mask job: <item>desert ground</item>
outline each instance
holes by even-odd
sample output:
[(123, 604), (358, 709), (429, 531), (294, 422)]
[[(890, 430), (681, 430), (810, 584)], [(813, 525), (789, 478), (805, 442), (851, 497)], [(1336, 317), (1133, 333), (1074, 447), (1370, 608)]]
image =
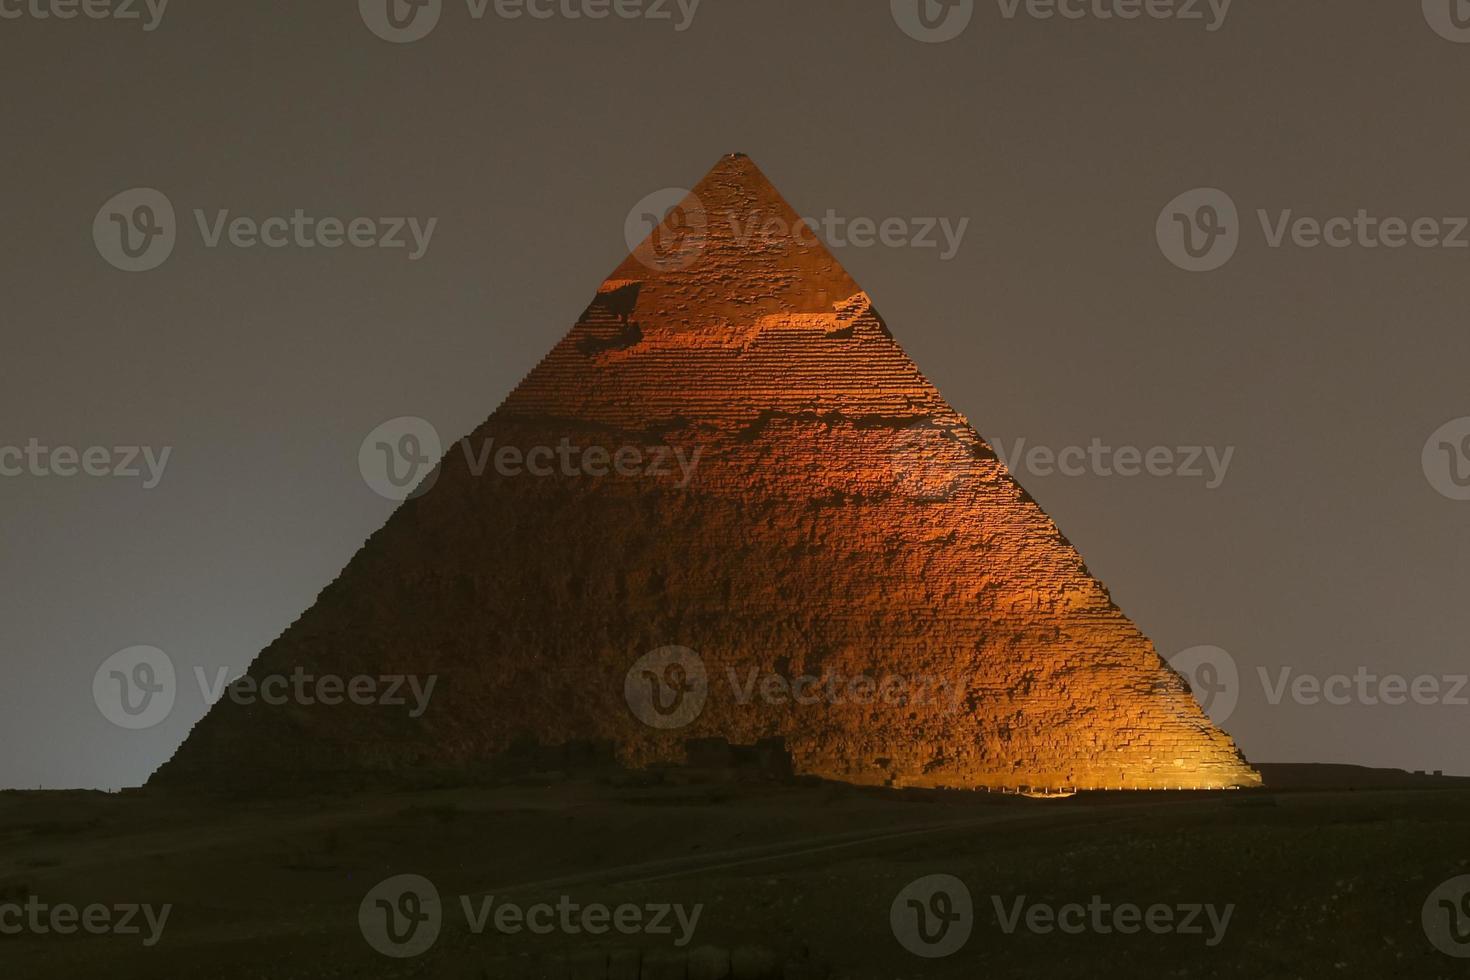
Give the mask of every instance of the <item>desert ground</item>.
[[(861, 789), (807, 780), (768, 782), (715, 772), (545, 774), (484, 786), (251, 800), (248, 794), (13, 792), (0, 794), (0, 904), (172, 907), (155, 943), (141, 914), (133, 934), (64, 935), (32, 929), (0, 937), (0, 975), (16, 978), (441, 978), (790, 977), (794, 978), (1461, 977), (1470, 966), (1433, 948), (1420, 912), (1436, 885), (1470, 871), (1470, 790), (1459, 780), (1399, 779), (1325, 768), (1268, 767), (1265, 789), (1214, 793), (1092, 793), (1055, 801), (968, 792)], [(1015, 907), (1089, 905), (1095, 895), (1110, 905), (1232, 908), (1227, 929), (1161, 933), (1003, 929)], [(442, 931), (423, 955), (395, 959), (372, 948), (360, 926), (359, 907), (378, 882), (407, 873), (430, 879), (441, 895)], [(959, 878), (973, 896), (974, 929), (962, 948), (943, 958), (917, 957), (896, 938), (889, 911), (908, 883), (938, 873)], [(670, 912), (663, 932), (514, 931), (465, 913), (506, 905), (680, 907), (700, 914), (688, 929)]]

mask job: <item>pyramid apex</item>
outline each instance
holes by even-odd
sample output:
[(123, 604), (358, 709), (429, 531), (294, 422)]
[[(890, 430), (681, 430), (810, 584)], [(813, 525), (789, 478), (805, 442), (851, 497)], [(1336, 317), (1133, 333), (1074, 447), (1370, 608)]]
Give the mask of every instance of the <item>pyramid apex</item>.
[(717, 175), (734, 173), (758, 175), (765, 184), (769, 182), (759, 167), (749, 155), (742, 152), (733, 152), (723, 155), (706, 174), (706, 180)]
[[(737, 151), (723, 156), (691, 189), (668, 188), (640, 202), (625, 230), (631, 253), (612, 273), (608, 282), (639, 282), (638, 309), (644, 313), (644, 329), (651, 329), (655, 320), (672, 329), (749, 322), (765, 315), (830, 314), (835, 306), (860, 290), (828, 248), (750, 157)], [(744, 289), (732, 294), (728, 284), (738, 279)], [(646, 316), (649, 310), (662, 311), (657, 319)]]

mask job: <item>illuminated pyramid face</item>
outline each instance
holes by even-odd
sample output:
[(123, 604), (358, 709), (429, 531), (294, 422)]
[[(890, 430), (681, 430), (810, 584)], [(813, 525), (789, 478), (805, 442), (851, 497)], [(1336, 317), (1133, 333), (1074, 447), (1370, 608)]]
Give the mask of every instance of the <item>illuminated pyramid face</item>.
[(1086, 568), (1081, 558), (963, 417), (946, 403), (894, 340), (870, 301), (745, 156), (727, 157), (668, 214), (604, 284), (578, 323), (476, 432), (451, 448), (427, 491), (405, 503), (310, 610), (255, 661), (250, 674), (436, 675), (433, 701), (420, 717), (375, 707), (220, 703), (156, 778), (165, 781), (323, 771), (458, 769), (488, 765), (519, 744), (608, 743), (627, 766), (684, 761), (691, 744), (784, 739), (796, 772), (867, 784), (1009, 788), (1208, 788), (1255, 785), (1259, 778)]

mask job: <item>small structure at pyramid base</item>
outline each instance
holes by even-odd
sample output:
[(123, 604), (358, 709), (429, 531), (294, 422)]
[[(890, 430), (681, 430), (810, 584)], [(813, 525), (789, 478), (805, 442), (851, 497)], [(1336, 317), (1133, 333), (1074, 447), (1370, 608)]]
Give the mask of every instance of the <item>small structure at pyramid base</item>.
[[(421, 714), (386, 704), (218, 703), (152, 781), (159, 785), (290, 782), (350, 773), (378, 778), (494, 770), (518, 745), (606, 744), (622, 766), (680, 765), (691, 743), (754, 746), (782, 738), (795, 773), (869, 785), (1067, 792), (1086, 789), (1212, 789), (1259, 785), (1259, 778), (1044, 514), (964, 417), (949, 406), (898, 345), (872, 303), (745, 156), (724, 159), (604, 283), (580, 320), (481, 427), (451, 448), (421, 494), (403, 504), (307, 612), (250, 666), (256, 682), (276, 674), (434, 678), (433, 698)], [(509, 447), (521, 466), (483, 463)]]

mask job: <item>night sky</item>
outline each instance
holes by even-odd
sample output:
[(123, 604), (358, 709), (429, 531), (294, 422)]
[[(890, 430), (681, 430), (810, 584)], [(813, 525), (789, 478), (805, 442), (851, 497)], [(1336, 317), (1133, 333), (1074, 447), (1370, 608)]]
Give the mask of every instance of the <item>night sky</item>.
[[(722, 0), (660, 5), (668, 17), (509, 19), (446, 0), (437, 26), (412, 44), (380, 40), (352, 0), (293, 4), (179, 0), (134, 19), (38, 18), (38, 0), (0, 0), (3, 383), (0, 402), (0, 787), (121, 787), (145, 781), (206, 709), (194, 671), (237, 673), (309, 605), (396, 505), (371, 490), (357, 467), (362, 440), (384, 420), (418, 415), (452, 440), (480, 423), (571, 325), (625, 253), (629, 209), (660, 189), (692, 186), (725, 152), (748, 152), (802, 215), (966, 229), (956, 249), (879, 243), (834, 249), (927, 376), (998, 450), (1164, 656), (1206, 645), (1229, 651), (1242, 679), (1228, 729), (1252, 762), (1340, 762), (1470, 774), (1466, 577), (1470, 554), (1470, 423), (1468, 417), (1469, 134), (1454, 106), (1470, 78), (1470, 46), (1436, 4), (1317, 0), (1194, 5), (1202, 19), (1054, 18), (978, 1), (966, 30), (943, 44), (912, 39), (886, 2)], [(173, 715), (144, 732), (114, 727), (93, 703), (93, 674), (115, 652), (142, 644), (167, 651), (182, 675)], [(156, 189), (175, 212), (174, 251), (151, 271), (121, 272), (101, 253), (113, 198), (138, 187)], [(1335, 675), (1436, 679), (1436, 703), (1366, 704), (1356, 680), (1346, 704), (1271, 703), (1283, 669), (1326, 682)], [(1175, 266), (1156, 236), (1181, 212), (1203, 221), (1197, 187), (1224, 191), (1237, 212), (1212, 211), (1239, 246), (1223, 267), (1193, 273)], [(1112, 462), (1071, 477), (1013, 457), (1029, 450), (1107, 447)], [(302, 245), (292, 229), (326, 217), (376, 243), (400, 224), (403, 247)], [(1194, 457), (1201, 475), (1118, 475), (1126, 446), (1177, 470)], [(1302, 217), (1333, 224), (1320, 245)]]

